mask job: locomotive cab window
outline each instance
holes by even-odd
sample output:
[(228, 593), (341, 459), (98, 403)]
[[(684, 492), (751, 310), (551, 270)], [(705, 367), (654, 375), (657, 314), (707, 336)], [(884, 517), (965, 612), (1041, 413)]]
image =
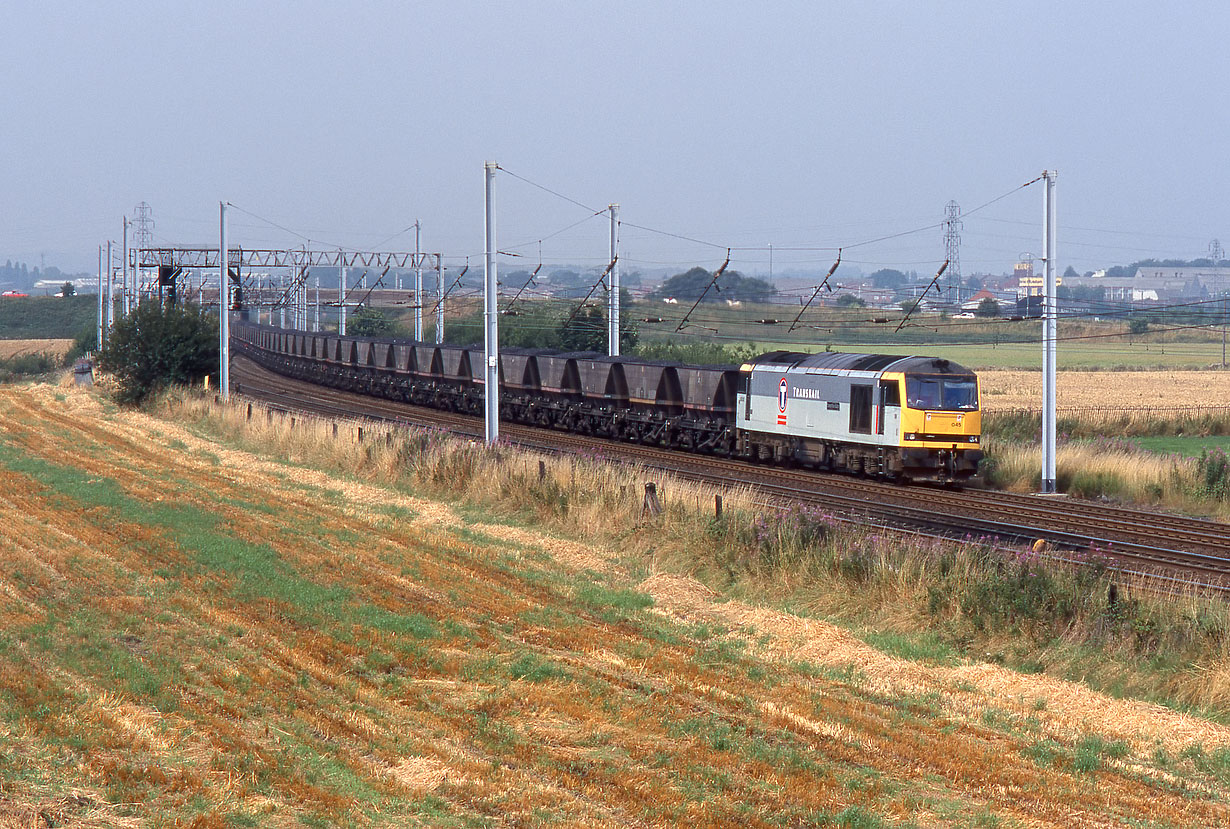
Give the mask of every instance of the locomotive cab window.
[(872, 422), (872, 393), (873, 387), (869, 385), (852, 385), (850, 399), (850, 431), (854, 433), (870, 434)]
[(977, 386), (974, 377), (911, 376), (906, 378), (906, 389), (907, 405), (911, 408), (917, 409), (951, 411), (972, 411), (978, 409)]
[(962, 378), (955, 380), (944, 380), (944, 401), (946, 409), (967, 411), (978, 410), (977, 388), (976, 381)]
[(898, 381), (892, 380), (884, 383), (881, 388), (882, 392), (882, 401), (884, 406), (896, 407), (900, 407), (900, 387)]

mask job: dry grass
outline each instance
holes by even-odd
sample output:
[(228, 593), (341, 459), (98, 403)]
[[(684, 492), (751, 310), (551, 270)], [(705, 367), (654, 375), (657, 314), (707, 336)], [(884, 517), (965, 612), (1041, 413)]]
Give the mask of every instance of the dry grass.
[[(1226, 505), (1199, 498), (1200, 483), (1196, 460), (1172, 455), (1164, 455), (1133, 448), (1120, 442), (1098, 441), (1062, 443), (1056, 449), (1057, 483), (1060, 491), (1079, 497), (1112, 497), (1128, 502), (1202, 511), (1215, 510)], [(996, 484), (1014, 492), (1037, 492), (1040, 486), (1041, 450), (1039, 445), (1000, 441), (989, 441), (986, 450), (995, 459), (991, 476)]]
[[(435, 497), (454, 499), (505, 519), (524, 520), (528, 512), (534, 525), (578, 541), (552, 540), (547, 547), (560, 562), (600, 572), (618, 559), (598, 552), (613, 549), (651, 569), (699, 573), (777, 603), (791, 596), (820, 612), (879, 626), (917, 632), (935, 623), (935, 618), (918, 610), (927, 607), (937, 583), (937, 558), (944, 558), (948, 573), (944, 590), (958, 596), (981, 591), (980, 580), (994, 580), (1002, 566), (986, 559), (982, 546), (958, 547), (955, 559), (928, 543), (886, 542), (880, 536), (842, 529), (821, 511), (777, 513), (765, 509), (747, 490), (720, 490), (592, 457), (546, 458), (504, 450), (493, 452), (435, 431), (396, 432), (379, 423), (341, 423), (335, 440), (331, 421), (272, 414), (256, 405), (249, 420), (246, 405), (218, 406), (212, 399), (182, 394), (166, 401), (176, 419), (206, 420), (246, 446), (266, 448), (297, 463), (307, 461)], [(1210, 506), (1193, 495), (1198, 485), (1194, 461), (1135, 450), (1127, 445), (1062, 444), (1057, 463), (1060, 488), (1075, 495), (1116, 497), (1194, 511)], [(1230, 706), (1230, 686), (1220, 672), (1196, 671), (1176, 679), (1149, 675), (1112, 678), (1119, 667), (1107, 668), (1107, 684), (1210, 708)], [(1126, 643), (1107, 641), (1100, 597), (1105, 594), (1105, 582), (1079, 583), (1062, 567), (1055, 573), (1070, 596), (1096, 591), (1076, 616), (1059, 621), (1068, 642), (1094, 641), (1111, 651), (1123, 644), (1122, 658), (1130, 664), (1138, 659), (1130, 634)], [(993, 443), (992, 450), (1002, 463), (995, 476), (1017, 491), (1037, 491), (1040, 460), (1037, 447), (1010, 445), (1001, 453)], [(1146, 617), (1229, 619), (1225, 607), (1198, 599), (1148, 599)], [(1190, 640), (1181, 620), (1174, 635), (1185, 642), (1172, 655), (1207, 664), (1230, 658), (1217, 641)], [(471, 519), (467, 526), (499, 539), (520, 543), (534, 532)], [(655, 480), (667, 513), (656, 521), (644, 515), (643, 484)], [(721, 493), (726, 516), (719, 526), (713, 520), (714, 495)], [(1059, 649), (1047, 657), (1067, 667), (1068, 656)], [(1005, 643), (987, 636), (987, 648), (1000, 648)], [(871, 579), (850, 590), (849, 578)], [(357, 442), (359, 425), (364, 427), (365, 442)]]
[[(587, 459), (550, 460), (540, 481), (537, 460), (414, 432), (386, 439), (380, 427), (359, 424), (295, 423), (183, 396), (166, 404), (180, 421), (111, 409), (86, 392), (38, 386), (0, 389), (0, 502), (8, 518), (0, 540), (0, 778), (15, 815), (84, 792), (83, 805), (60, 816), (69, 826), (103, 804), (114, 825), (587, 825), (934, 825), (954, 822), (1037, 826), (1224, 825), (1230, 817), (1222, 795), (1230, 779), (1230, 727), (1140, 702), (1108, 699), (1080, 685), (959, 659), (915, 661), (864, 643), (839, 626), (765, 606), (752, 593), (917, 626), (917, 601), (944, 551), (835, 529), (815, 538), (784, 521), (767, 528), (749, 499), (728, 493), (726, 523), (711, 521), (712, 492), (664, 480), (666, 516), (641, 518), (640, 472)], [(972, 545), (947, 564), (975, 579), (978, 551)], [(715, 575), (708, 588), (678, 572), (677, 565)], [(728, 578), (743, 597), (731, 601), (712, 589)], [(949, 604), (936, 617), (955, 624), (965, 612)], [(1108, 632), (1107, 649), (1127, 646)]]
[(73, 339), (0, 339), (0, 360), (27, 354), (47, 354), (56, 358), (62, 358), (73, 345)]

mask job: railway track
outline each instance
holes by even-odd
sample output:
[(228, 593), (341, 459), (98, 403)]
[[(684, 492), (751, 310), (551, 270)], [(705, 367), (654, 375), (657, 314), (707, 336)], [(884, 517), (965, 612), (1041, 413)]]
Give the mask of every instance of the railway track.
[[(1106, 557), (1118, 569), (1171, 581), (1195, 582), (1230, 592), (1230, 525), (1220, 523), (1068, 498), (1022, 495), (989, 490), (951, 491), (932, 487), (906, 486), (679, 452), (511, 424), (501, 424), (501, 436), (516, 444), (549, 452), (585, 452), (672, 473), (679, 478), (718, 485), (745, 484), (769, 498), (818, 505), (831, 512), (876, 525), (958, 537), (975, 536), (999, 544), (1036, 544), (1039, 539), (1058, 552), (1053, 556), (1078, 561), (1089, 553)], [(482, 438), (482, 418), (424, 408), (293, 380), (264, 369), (244, 356), (234, 357), (231, 376), (235, 391), (282, 408), (339, 417), (368, 417), (401, 423), (441, 427), (465, 436)]]

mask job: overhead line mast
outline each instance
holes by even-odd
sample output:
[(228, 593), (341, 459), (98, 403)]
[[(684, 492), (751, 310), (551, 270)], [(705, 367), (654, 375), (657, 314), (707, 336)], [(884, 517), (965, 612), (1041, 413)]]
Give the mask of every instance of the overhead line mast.
[(1044, 190), (1043, 256), (1044, 260), (1043, 379), (1043, 417), (1042, 440), (1043, 463), (1041, 478), (1041, 494), (1056, 494), (1056, 423), (1057, 323), (1055, 258), (1056, 236), (1055, 188), (1056, 171), (1043, 171)]
[(608, 317), (608, 355), (614, 357), (620, 355), (620, 273), (618, 251), (618, 222), (619, 204), (613, 203), (608, 206), (610, 213), (610, 283)]
[(498, 313), (498, 285), (495, 198), (495, 173), (499, 168), (497, 163), (488, 161), (485, 165), (485, 328), (484, 348), (485, 364), (485, 436), (488, 446), (498, 442), (499, 428)]

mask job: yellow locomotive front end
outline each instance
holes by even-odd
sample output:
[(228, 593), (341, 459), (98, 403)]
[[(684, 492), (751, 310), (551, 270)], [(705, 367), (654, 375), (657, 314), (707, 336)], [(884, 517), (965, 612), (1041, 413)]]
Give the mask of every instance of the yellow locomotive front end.
[(884, 375), (883, 381), (898, 383), (901, 403), (900, 449), (904, 473), (909, 477), (944, 482), (964, 480), (974, 476), (983, 454), (981, 450), (981, 416), (977, 375), (941, 360), (935, 360), (932, 371), (924, 372), (909, 371)]

